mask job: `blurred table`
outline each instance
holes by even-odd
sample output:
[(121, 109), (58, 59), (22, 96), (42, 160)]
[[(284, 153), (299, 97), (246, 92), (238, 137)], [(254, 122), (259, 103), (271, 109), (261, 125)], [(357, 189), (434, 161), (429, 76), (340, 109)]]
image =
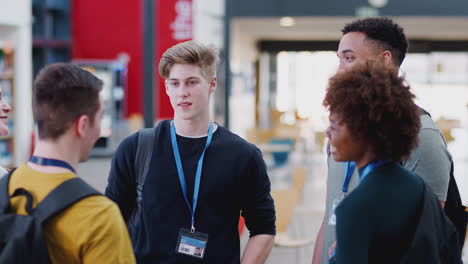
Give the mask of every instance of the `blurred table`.
[(263, 143), (261, 144), (257, 144), (257, 146), (262, 152), (263, 153), (269, 153), (267, 154), (278, 152), (289, 152), (293, 150), (293, 146), (291, 144), (287, 144), (269, 143)]

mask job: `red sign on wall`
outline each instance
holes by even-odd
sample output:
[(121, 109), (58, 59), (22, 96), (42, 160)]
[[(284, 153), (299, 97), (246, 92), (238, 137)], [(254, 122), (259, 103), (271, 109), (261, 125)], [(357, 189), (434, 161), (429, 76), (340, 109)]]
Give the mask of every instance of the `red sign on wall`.
[[(193, 38), (193, 15), (192, 0), (158, 0), (157, 13), (156, 51), (157, 60), (156, 65), (159, 65), (159, 60), (164, 52), (169, 48), (178, 43), (190, 40)], [(156, 85), (156, 92), (157, 98), (155, 111), (156, 111), (158, 119), (168, 119), (173, 117), (173, 110), (170, 104), (170, 101), (165, 91), (164, 81), (157, 72)]]
[[(142, 52), (143, 54), (143, 16), (142, 1), (114, 0), (80, 0), (72, 2), (72, 36), (73, 41), (72, 48), (72, 59), (116, 59), (119, 53), (127, 53), (130, 58), (128, 69), (128, 85), (125, 97), (125, 117), (137, 114), (142, 115), (143, 77)], [(154, 90), (156, 95), (155, 108), (156, 118), (161, 119), (173, 118), (173, 111), (168, 97), (165, 92), (164, 84), (159, 75), (157, 69), (159, 59), (165, 50), (178, 43), (192, 39), (193, 28), (192, 17), (193, 19), (192, 0), (154, 0), (156, 7), (155, 18), (157, 25), (155, 29), (156, 56), (155, 61), (156, 69), (154, 73), (156, 78)]]

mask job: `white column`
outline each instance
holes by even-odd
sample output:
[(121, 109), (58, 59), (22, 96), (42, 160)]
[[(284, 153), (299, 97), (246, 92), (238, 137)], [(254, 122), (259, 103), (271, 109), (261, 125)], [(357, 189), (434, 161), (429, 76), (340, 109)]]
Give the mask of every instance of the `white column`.
[(31, 134), (33, 130), (32, 96), (32, 38), (30, 17), (27, 18), (17, 29), (15, 43), (15, 92), (14, 101), (15, 109), (14, 113), (15, 115), (14, 119), (15, 123), (14, 134), (15, 138), (14, 149), (14, 159), (17, 166), (29, 158), (31, 139)]

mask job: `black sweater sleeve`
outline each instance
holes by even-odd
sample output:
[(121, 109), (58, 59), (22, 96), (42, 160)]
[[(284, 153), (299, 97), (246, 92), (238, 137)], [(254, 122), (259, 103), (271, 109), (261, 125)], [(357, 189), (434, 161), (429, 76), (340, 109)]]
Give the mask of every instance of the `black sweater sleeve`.
[(136, 188), (135, 167), (134, 167), (136, 151), (138, 140), (138, 133), (136, 133), (123, 140), (115, 152), (112, 162), (110, 172), (108, 179), (108, 184), (105, 191), (105, 195), (115, 202), (119, 207), (125, 221), (127, 221), (135, 205), (136, 197)]
[(271, 187), (269, 178), (267, 173), (266, 166), (261, 153), (259, 149), (255, 147), (251, 153), (247, 173), (244, 177), (244, 187), (245, 189), (242, 206), (242, 215), (245, 219), (246, 225), (250, 232), (251, 237), (256, 235), (263, 234), (275, 235), (276, 233), (275, 220), (276, 222), (275, 210), (273, 200), (270, 194)]

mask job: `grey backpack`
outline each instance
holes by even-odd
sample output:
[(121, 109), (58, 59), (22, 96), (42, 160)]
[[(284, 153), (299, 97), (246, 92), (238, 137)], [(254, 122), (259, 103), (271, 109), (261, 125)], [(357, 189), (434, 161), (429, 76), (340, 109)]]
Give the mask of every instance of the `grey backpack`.
[(146, 177), (150, 166), (151, 158), (153, 153), (155, 137), (158, 132), (160, 128), (161, 124), (160, 124), (154, 128), (146, 128), (139, 130), (138, 135), (138, 142), (136, 154), (135, 159), (136, 191), (136, 195), (135, 206), (129, 219), (127, 224), (131, 238), (135, 237), (138, 223), (138, 220), (141, 213), (141, 207), (142, 193)]

